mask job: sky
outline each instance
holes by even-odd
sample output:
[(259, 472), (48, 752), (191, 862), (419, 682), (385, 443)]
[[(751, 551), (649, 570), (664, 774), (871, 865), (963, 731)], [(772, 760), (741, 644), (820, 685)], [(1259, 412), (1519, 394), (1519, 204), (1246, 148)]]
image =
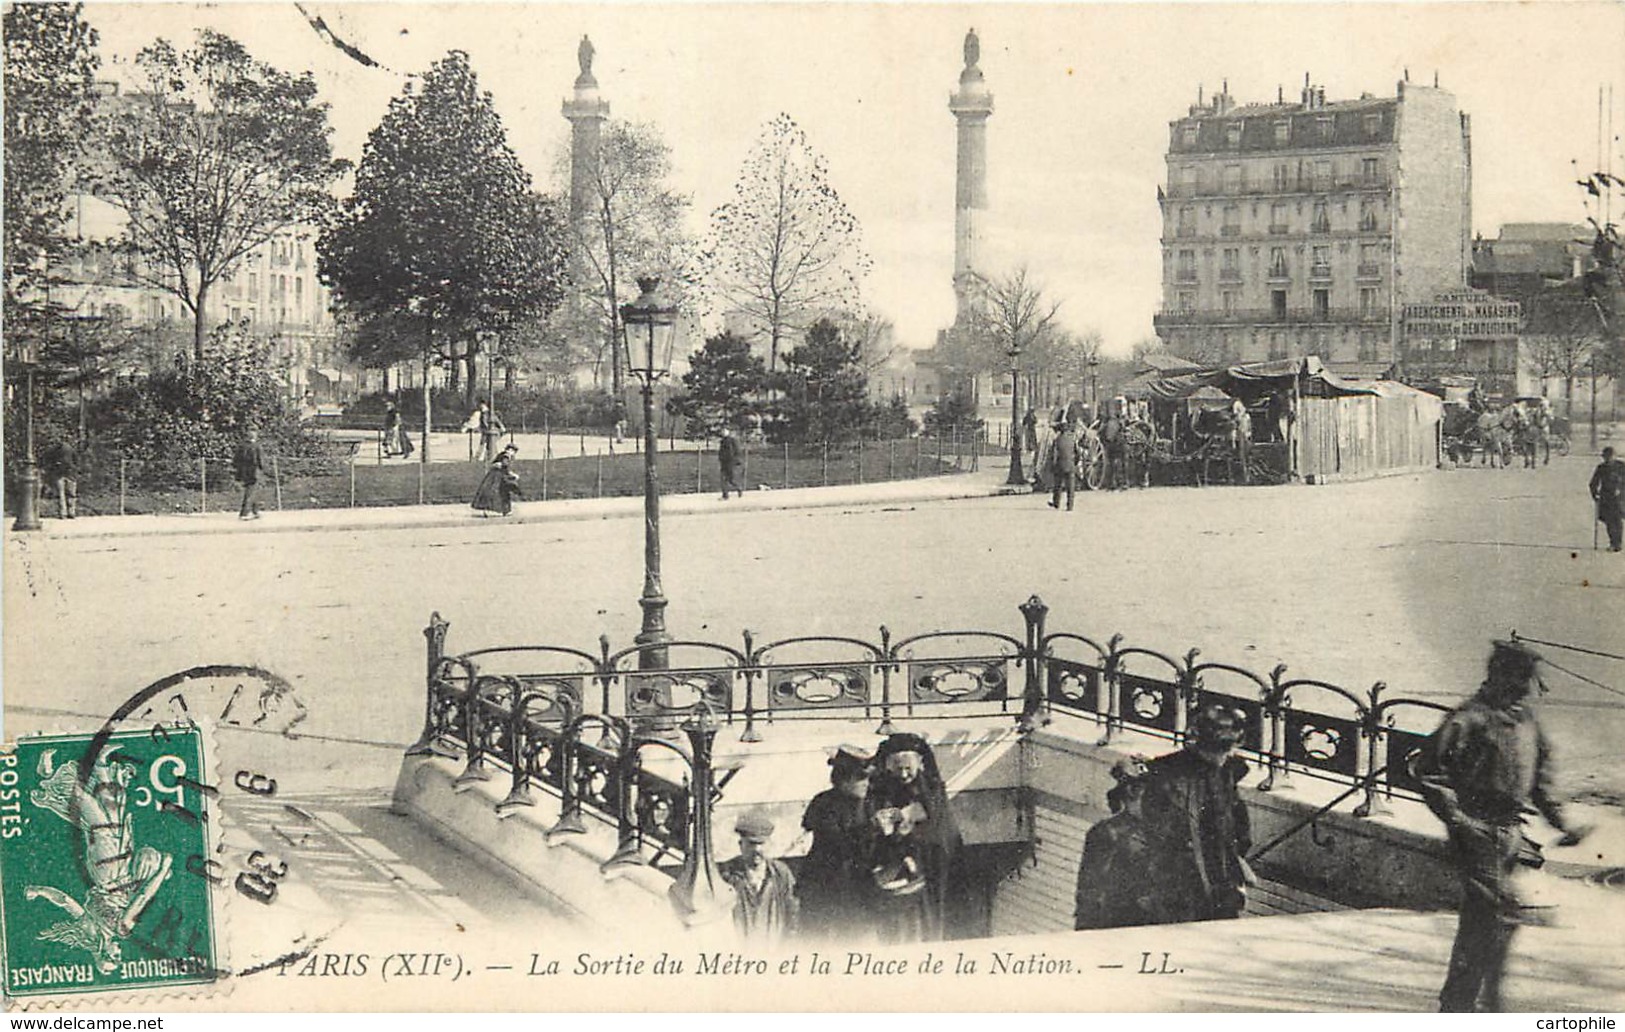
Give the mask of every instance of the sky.
[(128, 77), (135, 52), (159, 36), (183, 43), (200, 27), (214, 27), (278, 68), (312, 72), (331, 111), (336, 153), (358, 161), (367, 135), (408, 80), (451, 49), (464, 49), (504, 121), (511, 145), (540, 187), (552, 189), (569, 126), (559, 111), (577, 76), (576, 43), (587, 33), (596, 48), (594, 72), (613, 118), (655, 123), (673, 149), (675, 186), (692, 197), (695, 232), (728, 196), (753, 139), (775, 113), (789, 112), (828, 161), (830, 181), (859, 221), (874, 266), (863, 288), (869, 310), (894, 321), (901, 345), (926, 348), (951, 320), (955, 125), (946, 105), (961, 70), (964, 32), (974, 26), (996, 110), (988, 124), (988, 209), (981, 271), (993, 277), (1022, 266), (1061, 304), (1059, 320), (1070, 330), (1101, 332), (1107, 352), (1122, 354), (1151, 331), (1160, 299), (1160, 218), (1155, 189), (1164, 178), (1168, 123), (1226, 79), (1238, 103), (1273, 101), (1278, 85), (1294, 98), (1306, 73), (1334, 99), (1392, 95), (1401, 76), (1449, 89), (1472, 119), (1474, 230), (1492, 238), (1505, 221), (1583, 221), (1586, 214), (1572, 161), (1593, 172), (1599, 148), (1598, 86), (1615, 87), (1610, 145), (1616, 174), (1625, 168), (1625, 3), (1257, 4), (646, 4), (348, 3), (308, 0), (304, 8), (388, 69), (363, 67), (317, 36), (292, 3), (87, 4), (86, 16), (100, 32), (104, 78)]

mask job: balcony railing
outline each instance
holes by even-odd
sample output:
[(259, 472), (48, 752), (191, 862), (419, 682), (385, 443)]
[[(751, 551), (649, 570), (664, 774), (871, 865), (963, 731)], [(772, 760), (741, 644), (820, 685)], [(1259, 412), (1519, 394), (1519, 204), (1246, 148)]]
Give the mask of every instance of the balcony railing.
[(1378, 263), (1360, 263), (1357, 267), (1357, 277), (1362, 278), (1373, 278), (1380, 277), (1381, 273), (1381, 265)]
[(1329, 279), (1332, 275), (1332, 270), (1330, 265), (1325, 263), (1311, 264), (1309, 276), (1313, 279)]
[(1175, 282), (1183, 284), (1195, 284), (1198, 280), (1197, 273), (1193, 270), (1181, 270), (1176, 275)]
[(1391, 182), (1386, 174), (1370, 177), (1361, 176), (1341, 177), (1329, 180), (1306, 177), (1291, 180), (1283, 184), (1269, 183), (1249, 183), (1236, 187), (1226, 187), (1221, 184), (1202, 184), (1172, 183), (1164, 187), (1165, 196), (1173, 198), (1236, 196), (1263, 196), (1289, 194), (1304, 194), (1352, 191), (1386, 190)]
[(1270, 224), (1267, 231), (1272, 235), (1287, 235), (1290, 231), (1290, 227), (1286, 224)]
[(1242, 229), (1239, 225), (1223, 225), (1220, 230), (1221, 236), (1228, 237), (1233, 237), (1241, 235)]
[(1174, 232), (1175, 239), (1191, 239), (1196, 238), (1199, 234), (1195, 226), (1178, 226)]
[(1169, 326), (1226, 324), (1235, 325), (1353, 325), (1387, 323), (1386, 313), (1379, 311), (1362, 311), (1357, 308), (1332, 307), (1322, 310), (1311, 308), (1289, 308), (1284, 311), (1266, 308), (1237, 308), (1228, 312), (1204, 310), (1168, 310), (1154, 314), (1154, 325), (1158, 327)]

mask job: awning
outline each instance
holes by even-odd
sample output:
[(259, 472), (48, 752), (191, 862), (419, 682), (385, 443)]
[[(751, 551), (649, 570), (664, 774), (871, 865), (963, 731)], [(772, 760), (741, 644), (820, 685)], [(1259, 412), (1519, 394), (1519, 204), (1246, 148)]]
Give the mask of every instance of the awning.
[(1333, 394), (1370, 394), (1375, 392), (1368, 386), (1346, 380), (1326, 370), (1316, 355), (1300, 359), (1286, 359), (1236, 365), (1155, 379), (1145, 385), (1147, 396), (1164, 401), (1183, 400), (1203, 388), (1215, 388), (1229, 395), (1245, 394), (1252, 395), (1271, 390), (1290, 390), (1295, 380), (1314, 381)]
[(309, 372), (327, 380), (337, 382), (341, 379), (342, 375), (341, 371), (335, 368), (328, 367), (326, 368), (312, 367)]

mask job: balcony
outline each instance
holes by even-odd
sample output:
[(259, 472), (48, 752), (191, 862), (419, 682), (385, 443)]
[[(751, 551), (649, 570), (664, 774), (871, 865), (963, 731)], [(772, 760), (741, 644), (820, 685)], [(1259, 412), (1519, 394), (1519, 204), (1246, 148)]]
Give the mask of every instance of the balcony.
[(1378, 222), (1374, 215), (1360, 218), (1358, 225), (1359, 232), (1374, 232), (1378, 231)]
[(1290, 231), (1290, 227), (1286, 224), (1269, 224), (1268, 231), (1270, 235), (1287, 235)]
[(1387, 323), (1386, 313), (1378, 311), (1361, 311), (1357, 308), (1343, 308), (1333, 307), (1319, 310), (1312, 308), (1289, 308), (1283, 312), (1271, 309), (1234, 309), (1228, 312), (1195, 310), (1158, 312), (1154, 316), (1154, 327), (1230, 325), (1240, 326), (1255, 325), (1374, 325)]
[(1238, 225), (1225, 225), (1221, 227), (1220, 234), (1224, 237), (1236, 237), (1241, 235), (1242, 231), (1242, 227)]
[(1328, 264), (1318, 263), (1311, 265), (1309, 273), (1309, 279), (1330, 279), (1332, 276), (1332, 267)]
[(1382, 269), (1380, 263), (1361, 263), (1357, 265), (1356, 274), (1358, 278), (1367, 279), (1380, 278)]
[(1290, 180), (1284, 183), (1246, 183), (1234, 188), (1216, 184), (1170, 184), (1164, 187), (1165, 197), (1176, 198), (1258, 196), (1387, 190), (1391, 180), (1385, 173), (1374, 176), (1350, 176), (1331, 179), (1317, 179), (1311, 176)]
[(1175, 229), (1174, 234), (1175, 239), (1193, 239), (1199, 236), (1198, 230), (1193, 226), (1180, 226)]
[(1182, 284), (1194, 284), (1198, 282), (1198, 277), (1195, 270), (1180, 270), (1176, 275), (1175, 282)]

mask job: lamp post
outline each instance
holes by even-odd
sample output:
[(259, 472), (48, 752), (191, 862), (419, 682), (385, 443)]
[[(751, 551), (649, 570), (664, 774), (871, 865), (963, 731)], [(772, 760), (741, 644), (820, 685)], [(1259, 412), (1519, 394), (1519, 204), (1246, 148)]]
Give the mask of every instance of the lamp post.
[(34, 341), (25, 334), (19, 341), (17, 356), (25, 371), (26, 410), (25, 454), (19, 479), (20, 493), (13, 531), (37, 531), (41, 529), (39, 506), (41, 477), (37, 462), (34, 427), (35, 419), (35, 396), (34, 373), (37, 360)]
[(1097, 355), (1091, 354), (1087, 361), (1090, 380), (1090, 410), (1092, 414), (1097, 414), (1098, 398), (1098, 372), (1099, 360)]
[(627, 327), (645, 327), (647, 334), (646, 361), (640, 366), (633, 366), (632, 372), (641, 382), (643, 417), (645, 488), (645, 580), (640, 602), (643, 612), (642, 629), (633, 641), (644, 648), (639, 655), (640, 670), (666, 670), (669, 655), (664, 645), (671, 640), (665, 625), (666, 599), (661, 585), (659, 522), (660, 515), (657, 458), (658, 444), (654, 414), (654, 389), (656, 381), (666, 374), (665, 362), (657, 353), (656, 330), (668, 335), (676, 325), (677, 307), (663, 304), (656, 293), (660, 281), (658, 276), (638, 277), (640, 297), (621, 307), (622, 320)]
[(681, 727), (689, 741), (689, 755), (693, 777), (690, 794), (692, 808), (688, 842), (682, 869), (668, 891), (668, 899), (686, 926), (696, 927), (717, 921), (731, 914), (733, 894), (723, 880), (715, 862), (711, 839), (711, 822), (714, 798), (713, 748), (717, 727), (709, 706), (703, 701), (696, 704), (690, 718)]
[(1019, 373), (1018, 362), (1020, 355), (1020, 345), (1012, 344), (1006, 352), (1009, 359), (1012, 385), (1010, 449), (1009, 471), (1006, 482), (1006, 486), (1025, 486), (1026, 478), (1023, 470), (1022, 455), (1023, 446), (1019, 402)]

